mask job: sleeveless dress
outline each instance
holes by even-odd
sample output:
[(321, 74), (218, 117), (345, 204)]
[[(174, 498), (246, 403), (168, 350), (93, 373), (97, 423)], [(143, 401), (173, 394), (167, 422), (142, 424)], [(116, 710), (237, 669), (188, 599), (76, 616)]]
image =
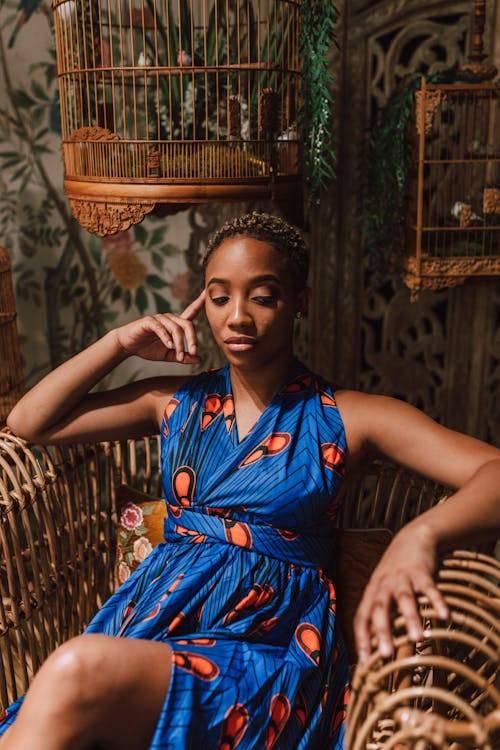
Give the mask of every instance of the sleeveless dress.
[[(346, 651), (336, 623), (336, 590), (326, 571), (331, 570), (332, 542), (329, 528), (337, 510), (336, 496), (343, 480), (346, 445), (344, 428), (331, 388), (295, 359), (284, 383), (249, 433), (239, 442), (228, 366), (190, 378), (167, 404), (162, 425), (161, 461), (167, 512), (165, 538), (99, 611), (85, 632), (166, 641), (173, 650), (172, 676), (150, 748), (165, 750), (234, 750), (342, 750), (349, 687)], [(0, 734), (14, 720), (20, 700), (7, 710)]]

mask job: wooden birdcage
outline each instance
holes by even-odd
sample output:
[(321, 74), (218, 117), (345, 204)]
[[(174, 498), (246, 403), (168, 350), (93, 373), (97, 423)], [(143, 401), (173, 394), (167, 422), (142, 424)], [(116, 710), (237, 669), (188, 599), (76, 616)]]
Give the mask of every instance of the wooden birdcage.
[(6, 249), (0, 246), (0, 425), (4, 424), (9, 412), (24, 392), (24, 382), (22, 370), (16, 321), (16, 310), (12, 282), (10, 257)]
[(421, 289), (434, 289), (455, 286), (471, 276), (500, 275), (500, 86), (498, 82), (430, 84), (423, 77), (420, 91), (416, 95), (415, 119), (416, 135), (416, 175), (410, 194), (410, 212), (406, 245), (406, 282), (415, 297)]
[(65, 179), (64, 186), (74, 215), (84, 227), (99, 235), (111, 234), (138, 222), (160, 204), (185, 204), (211, 201), (273, 198), (287, 203), (301, 195), (297, 127), (299, 61), (298, 44), (300, 2), (288, 0), (118, 0), (53, 0), (57, 61), (60, 92)]

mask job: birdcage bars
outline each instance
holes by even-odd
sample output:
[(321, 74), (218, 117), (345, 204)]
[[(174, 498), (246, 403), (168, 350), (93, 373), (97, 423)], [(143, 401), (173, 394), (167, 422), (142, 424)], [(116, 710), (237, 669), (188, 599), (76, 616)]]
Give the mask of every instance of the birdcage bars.
[(471, 276), (500, 275), (500, 85), (489, 82), (476, 83), (430, 84), (422, 77), (421, 89), (416, 94), (415, 120), (416, 132), (416, 170), (410, 190), (408, 231), (405, 244), (405, 280), (415, 298), (421, 289), (434, 289), (455, 286)]
[(61, 105), (65, 187), (73, 211), (82, 224), (98, 234), (109, 234), (142, 219), (157, 203), (182, 203), (286, 196), (300, 190), (299, 149), (296, 121), (300, 72), (298, 45), (300, 1), (290, 0), (53, 0), (57, 63)]

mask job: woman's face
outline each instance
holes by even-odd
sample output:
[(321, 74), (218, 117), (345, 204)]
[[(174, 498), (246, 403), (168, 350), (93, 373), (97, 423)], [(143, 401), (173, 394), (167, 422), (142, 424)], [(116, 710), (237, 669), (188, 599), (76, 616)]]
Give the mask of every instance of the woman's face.
[(294, 318), (299, 309), (303, 310), (305, 291), (298, 293), (282, 256), (268, 243), (242, 235), (238, 235), (223, 241), (210, 257), (206, 270), (206, 314), (216, 342), (231, 364), (244, 369), (254, 369), (292, 355)]

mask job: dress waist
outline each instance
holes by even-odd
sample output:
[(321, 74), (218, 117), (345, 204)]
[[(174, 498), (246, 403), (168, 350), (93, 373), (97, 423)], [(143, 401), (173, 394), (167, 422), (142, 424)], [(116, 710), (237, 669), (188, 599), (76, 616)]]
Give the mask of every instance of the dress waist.
[(166, 541), (175, 542), (184, 541), (192, 544), (205, 542), (209, 540), (216, 540), (301, 566), (329, 568), (332, 556), (333, 545), (331, 536), (309, 535), (275, 527), (268, 524), (236, 520), (231, 517), (230, 511), (225, 512), (220, 509), (207, 508), (201, 509), (183, 508), (167, 503), (167, 514), (164, 524), (164, 536)]

